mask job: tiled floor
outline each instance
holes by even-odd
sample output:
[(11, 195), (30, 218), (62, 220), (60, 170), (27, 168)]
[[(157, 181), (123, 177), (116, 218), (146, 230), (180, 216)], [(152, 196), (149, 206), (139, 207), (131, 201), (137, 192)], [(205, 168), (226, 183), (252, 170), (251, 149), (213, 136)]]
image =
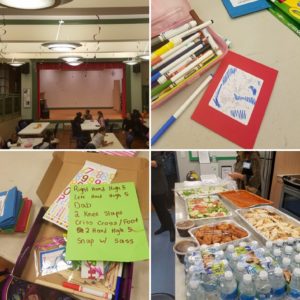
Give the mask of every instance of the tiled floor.
[[(168, 293), (174, 296), (175, 292), (175, 266), (174, 262), (175, 258), (173, 250), (173, 244), (169, 240), (169, 232), (165, 232), (159, 235), (154, 235), (154, 231), (155, 231), (160, 227), (160, 223), (154, 210), (151, 214), (151, 294), (156, 293)], [(174, 220), (174, 208), (171, 213)]]

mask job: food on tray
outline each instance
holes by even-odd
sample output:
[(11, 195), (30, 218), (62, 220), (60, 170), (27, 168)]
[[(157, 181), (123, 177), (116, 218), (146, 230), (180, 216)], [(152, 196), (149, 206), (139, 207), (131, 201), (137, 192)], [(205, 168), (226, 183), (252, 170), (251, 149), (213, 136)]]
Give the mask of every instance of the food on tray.
[(239, 190), (235, 191), (228, 191), (220, 193), (219, 193), (222, 197), (226, 199), (232, 203), (236, 206), (241, 208), (245, 208), (260, 204), (272, 204), (273, 202), (263, 198), (250, 192), (243, 190)]
[(39, 123), (35, 125), (34, 128), (34, 129), (38, 129), (42, 127), (42, 124)]
[(203, 185), (202, 187), (186, 189), (177, 192), (182, 198), (187, 199), (193, 197), (199, 197), (204, 195), (221, 193), (222, 192), (226, 191), (226, 189), (222, 186), (221, 185), (215, 186)]
[(190, 218), (195, 219), (214, 217), (224, 217), (226, 216), (230, 213), (227, 209), (219, 199), (217, 196), (209, 196), (205, 197), (194, 199), (187, 200), (188, 213)]
[(204, 244), (207, 245), (211, 245), (215, 243), (219, 243), (221, 244), (226, 243), (237, 240), (243, 238), (247, 238), (248, 234), (245, 230), (240, 227), (239, 227), (232, 223), (227, 223), (223, 222), (225, 223), (220, 223), (216, 225), (208, 225), (202, 226), (197, 229), (196, 228), (193, 232), (194, 237), (196, 238), (200, 245)]
[(300, 238), (300, 226), (294, 225), (292, 221), (291, 221), (286, 217), (274, 211), (263, 208), (253, 208), (243, 214), (243, 217), (262, 235), (267, 239), (272, 241), (279, 240), (285, 240), (291, 237), (296, 238)]

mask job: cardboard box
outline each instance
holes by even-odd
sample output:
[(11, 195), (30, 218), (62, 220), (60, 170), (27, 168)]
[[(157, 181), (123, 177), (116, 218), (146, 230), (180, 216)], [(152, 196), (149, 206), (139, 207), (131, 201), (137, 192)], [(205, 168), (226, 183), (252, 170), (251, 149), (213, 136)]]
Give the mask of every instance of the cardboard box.
[[(46, 172), (38, 188), (37, 193), (44, 205), (37, 217), (27, 238), (12, 274), (19, 278), (65, 292), (91, 299), (99, 299), (101, 298), (64, 288), (62, 284), (64, 280), (61, 275), (53, 274), (37, 278), (36, 275), (33, 246), (35, 242), (46, 238), (64, 234), (66, 231), (51, 223), (44, 220), (43, 217), (47, 209), (82, 167), (87, 160), (117, 169), (117, 174), (112, 182), (134, 182), (136, 186), (139, 202), (144, 220), (148, 220), (149, 208), (149, 164), (148, 160), (141, 158), (122, 157), (110, 156), (97, 153), (77, 152), (53, 152), (53, 159)], [(127, 275), (122, 285), (122, 289), (123, 299), (130, 299), (130, 294), (133, 264), (129, 263), (124, 269)]]

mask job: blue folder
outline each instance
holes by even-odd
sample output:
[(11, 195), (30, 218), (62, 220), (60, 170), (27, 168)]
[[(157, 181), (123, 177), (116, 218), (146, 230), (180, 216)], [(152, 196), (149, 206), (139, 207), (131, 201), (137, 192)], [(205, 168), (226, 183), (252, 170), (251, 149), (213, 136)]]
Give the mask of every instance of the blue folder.
[(13, 188), (6, 192), (0, 192), (0, 196), (6, 196), (3, 215), (0, 216), (0, 229), (7, 229), (13, 227), (14, 227), (17, 222), (18, 218), (18, 215), (22, 205), (22, 193), (15, 187), (13, 187)]
[(257, 0), (253, 2), (247, 3), (234, 7), (232, 4), (232, 0), (222, 0), (223, 3), (228, 12), (229, 15), (233, 18), (234, 18), (248, 14), (262, 10), (266, 9), (270, 7), (270, 5), (267, 0)]

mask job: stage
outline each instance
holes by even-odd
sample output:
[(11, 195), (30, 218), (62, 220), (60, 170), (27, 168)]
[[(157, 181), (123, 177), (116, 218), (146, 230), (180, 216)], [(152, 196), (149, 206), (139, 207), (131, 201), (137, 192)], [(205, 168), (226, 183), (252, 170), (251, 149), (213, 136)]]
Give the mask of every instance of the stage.
[[(85, 113), (86, 108), (79, 108), (77, 109), (49, 109), (49, 119), (40, 119), (41, 121), (58, 122), (68, 122), (74, 119), (76, 115), (77, 112), (81, 112), (83, 116)], [(90, 109), (90, 112), (95, 120), (96, 119), (98, 118), (97, 112), (100, 111), (104, 114), (104, 119), (108, 119), (112, 121), (117, 121), (122, 120), (122, 115), (120, 111), (119, 112), (113, 109), (101, 108), (97, 109)]]

